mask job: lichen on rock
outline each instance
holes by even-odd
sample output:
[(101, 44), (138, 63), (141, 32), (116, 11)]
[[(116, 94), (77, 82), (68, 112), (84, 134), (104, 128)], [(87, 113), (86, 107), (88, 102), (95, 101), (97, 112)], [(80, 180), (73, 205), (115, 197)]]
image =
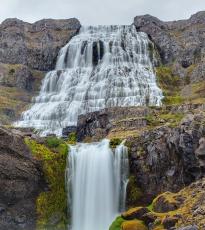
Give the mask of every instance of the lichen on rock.
[(66, 229), (68, 220), (67, 213), (67, 196), (65, 186), (65, 176), (66, 160), (68, 152), (68, 147), (66, 143), (62, 140), (54, 137), (48, 137), (45, 141), (38, 143), (38, 141), (27, 138), (24, 140), (32, 152), (34, 157), (39, 160), (42, 164), (44, 175), (48, 185), (47, 191), (41, 193), (38, 197), (36, 202), (38, 218), (37, 223), (37, 229)]

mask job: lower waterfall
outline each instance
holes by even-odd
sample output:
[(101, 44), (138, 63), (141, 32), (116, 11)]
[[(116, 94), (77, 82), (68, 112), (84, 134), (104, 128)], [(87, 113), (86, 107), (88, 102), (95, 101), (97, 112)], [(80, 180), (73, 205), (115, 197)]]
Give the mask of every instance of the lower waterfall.
[(71, 216), (71, 230), (108, 230), (110, 225), (117, 214), (125, 208), (126, 190), (126, 186), (128, 181), (129, 171), (127, 146), (126, 148), (123, 143), (116, 148), (113, 152), (109, 145), (109, 140), (104, 140), (98, 143), (84, 144), (80, 143), (75, 146), (70, 146), (70, 152), (68, 158), (67, 177), (69, 204)]

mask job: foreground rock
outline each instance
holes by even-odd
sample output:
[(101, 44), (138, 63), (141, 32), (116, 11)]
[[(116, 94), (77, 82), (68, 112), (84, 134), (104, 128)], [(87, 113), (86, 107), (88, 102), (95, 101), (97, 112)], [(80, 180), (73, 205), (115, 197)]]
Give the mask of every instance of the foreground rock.
[(44, 183), (41, 168), (38, 162), (32, 157), (31, 153), (24, 142), (24, 136), (20, 132), (8, 130), (0, 127), (0, 196), (0, 230), (31, 229), (35, 229), (36, 219), (36, 208), (35, 204), (37, 196), (44, 186)]
[(157, 230), (199, 230), (205, 229), (205, 221), (204, 217), (205, 211), (205, 189), (204, 191), (205, 184), (205, 179), (201, 179), (187, 187), (177, 193), (173, 193), (167, 192), (158, 196), (154, 199), (149, 207), (139, 207), (133, 208), (124, 213), (119, 217), (115, 220), (109, 230), (117, 230), (124, 229), (123, 226), (129, 226), (131, 222), (134, 226), (134, 222), (143, 223), (142, 229)]

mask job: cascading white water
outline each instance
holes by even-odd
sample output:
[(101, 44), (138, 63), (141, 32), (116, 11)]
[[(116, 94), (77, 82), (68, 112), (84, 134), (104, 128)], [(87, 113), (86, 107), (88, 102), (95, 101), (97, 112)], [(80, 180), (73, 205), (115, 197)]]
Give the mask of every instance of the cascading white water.
[(128, 180), (129, 170), (127, 148), (122, 144), (116, 148), (115, 152), (113, 153), (109, 146), (109, 140), (103, 140), (102, 142), (89, 144), (79, 144), (75, 146), (70, 146), (70, 150), (68, 158), (67, 176), (69, 199), (69, 205), (71, 208), (72, 230), (108, 230), (110, 225), (115, 217), (125, 204), (126, 192), (126, 184)]
[(23, 113), (22, 120), (16, 123), (17, 126), (26, 127), (33, 127), (40, 130), (42, 135), (53, 133), (61, 136), (63, 127), (76, 125), (78, 115), (102, 109), (106, 107), (123, 106), (160, 105), (162, 97), (162, 91), (157, 87), (155, 75), (151, 58), (152, 43), (148, 38), (147, 34), (141, 32), (137, 32), (135, 26), (96, 26), (82, 27), (79, 34), (73, 37), (69, 43), (60, 50), (55, 70), (48, 73), (43, 81), (39, 96), (34, 99), (35, 104), (27, 111)]

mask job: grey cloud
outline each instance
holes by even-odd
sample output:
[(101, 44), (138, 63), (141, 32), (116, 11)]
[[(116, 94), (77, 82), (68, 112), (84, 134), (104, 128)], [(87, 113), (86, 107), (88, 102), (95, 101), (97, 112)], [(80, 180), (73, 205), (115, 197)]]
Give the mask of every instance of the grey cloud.
[(187, 18), (194, 13), (201, 10), (205, 10), (205, 0), (168, 0), (170, 1), (162, 0), (0, 0), (1, 7), (0, 8), (0, 22), (9, 17), (16, 17), (29, 22), (33, 22), (43, 18), (66, 18), (77, 17), (81, 22), (81, 24), (91, 25), (96, 24), (131, 24), (135, 15), (150, 14), (164, 20), (174, 20)]

